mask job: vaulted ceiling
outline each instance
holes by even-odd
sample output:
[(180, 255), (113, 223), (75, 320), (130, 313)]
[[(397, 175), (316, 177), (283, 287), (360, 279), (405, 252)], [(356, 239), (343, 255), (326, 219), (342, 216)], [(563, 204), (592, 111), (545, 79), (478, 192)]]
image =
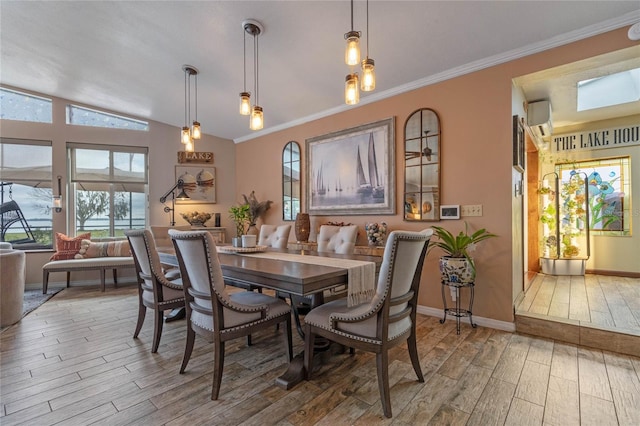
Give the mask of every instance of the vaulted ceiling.
[[(352, 108), (344, 105), (343, 87), (348, 68), (343, 62), (344, 33), (350, 30), (350, 2), (344, 1), (0, 1), (0, 83), (177, 126), (184, 124), (184, 63), (198, 67), (198, 117), (205, 133), (240, 141), (293, 124)], [(360, 96), (363, 104), (455, 75), (640, 21), (640, 8), (635, 1), (376, 1), (369, 2), (369, 53), (376, 62), (377, 90)], [(248, 129), (248, 118), (238, 115), (238, 94), (243, 90), (243, 19), (257, 19), (265, 28), (259, 39), (259, 99), (265, 113), (265, 129), (256, 133)], [(366, 2), (359, 0), (354, 3), (354, 28), (363, 32), (363, 47), (366, 47)], [(252, 42), (248, 38), (247, 89), (253, 91)]]

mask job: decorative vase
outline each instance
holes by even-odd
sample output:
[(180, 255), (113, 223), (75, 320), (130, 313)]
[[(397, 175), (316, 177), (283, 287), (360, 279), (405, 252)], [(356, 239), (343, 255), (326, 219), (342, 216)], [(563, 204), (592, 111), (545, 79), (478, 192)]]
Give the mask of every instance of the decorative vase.
[(365, 229), (369, 246), (375, 247), (384, 245), (385, 239), (387, 232), (387, 223), (383, 222), (379, 224), (377, 223), (369, 223), (365, 224)]
[(465, 283), (471, 283), (475, 281), (475, 275), (476, 277), (475, 269), (469, 259), (462, 257), (451, 257), (445, 256), (440, 258), (439, 265), (442, 280), (447, 282), (464, 284)]
[(248, 228), (245, 234), (248, 235), (259, 235), (259, 232), (257, 228), (255, 223), (251, 223)]
[(232, 246), (235, 247), (242, 247), (242, 241), (241, 237), (233, 237), (232, 240)]
[(301, 242), (307, 242), (309, 238), (311, 226), (310, 228), (310, 218), (308, 213), (298, 213), (296, 217), (295, 224), (295, 229), (296, 241)]

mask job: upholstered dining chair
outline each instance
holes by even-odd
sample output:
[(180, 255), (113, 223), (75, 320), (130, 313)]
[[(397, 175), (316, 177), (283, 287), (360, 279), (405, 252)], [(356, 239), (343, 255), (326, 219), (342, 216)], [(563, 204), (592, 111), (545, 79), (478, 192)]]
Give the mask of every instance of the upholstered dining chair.
[(291, 323), (291, 310), (289, 305), (278, 298), (255, 292), (238, 292), (229, 294), (226, 290), (215, 244), (212, 235), (205, 231), (192, 231), (182, 232), (170, 229), (169, 233), (173, 241), (181, 272), (187, 304), (187, 336), (184, 355), (180, 373), (184, 373), (192, 353), (196, 333), (209, 341), (213, 341), (214, 351), (214, 368), (211, 400), (218, 400), (223, 371), (225, 351), (225, 342), (240, 337), (247, 336), (259, 330), (270, 328), (276, 324), (285, 323), (284, 337), (288, 362), (293, 358)]
[(317, 240), (317, 248), (318, 252), (331, 252), (339, 254), (352, 254), (354, 253), (358, 229), (356, 225), (341, 226), (327, 225), (321, 225)]
[(424, 382), (416, 346), (416, 310), (422, 270), (428, 244), (433, 231), (429, 229), (421, 232), (393, 231), (389, 236), (385, 249), (377, 284), (376, 292), (371, 302), (348, 308), (346, 299), (339, 299), (319, 306), (311, 310), (305, 317), (305, 344), (304, 363), (306, 379), (310, 380), (313, 369), (313, 344), (315, 336), (321, 336), (348, 347), (375, 353), (377, 370), (378, 384), (383, 410), (386, 417), (390, 418), (392, 414), (389, 389), (388, 364), (388, 350), (407, 341), (410, 358), (419, 382)]
[(263, 224), (260, 228), (258, 243), (260, 245), (276, 248), (287, 248), (291, 228), (291, 224), (281, 225), (273, 225)]
[(137, 324), (133, 337), (137, 338), (144, 322), (147, 309), (154, 309), (154, 334), (151, 352), (156, 354), (159, 344), (163, 327), (163, 317), (164, 311), (184, 307), (185, 301), (181, 279), (170, 280), (165, 277), (156, 248), (154, 239), (149, 229), (142, 230), (129, 230), (124, 232), (129, 242), (134, 259), (138, 280), (139, 307)]
[[(169, 227), (167, 226), (155, 226), (153, 224), (150, 228), (156, 247), (167, 247), (172, 248), (173, 246), (171, 239), (168, 233), (168, 229), (187, 230), (191, 229), (190, 225)], [(174, 280), (180, 278), (179, 268), (170, 265), (162, 264), (163, 272), (166, 278), (170, 280)]]

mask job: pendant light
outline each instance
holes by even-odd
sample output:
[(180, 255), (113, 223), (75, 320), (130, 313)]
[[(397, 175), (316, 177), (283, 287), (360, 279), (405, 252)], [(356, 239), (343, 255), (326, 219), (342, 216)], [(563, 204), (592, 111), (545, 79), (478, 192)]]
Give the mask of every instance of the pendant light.
[(345, 63), (350, 66), (360, 65), (360, 51), (359, 42), (361, 33), (358, 31), (354, 31), (353, 26), (353, 0), (351, 0), (351, 30), (344, 35), (345, 39), (347, 42), (345, 53)]
[(368, 6), (369, 2), (368, 0), (366, 2), (366, 58), (362, 62), (362, 69), (361, 90), (366, 92), (369, 91), (373, 91), (375, 88), (375, 63), (373, 59), (369, 58), (369, 10)]
[(345, 103), (348, 105), (356, 105), (359, 101), (359, 96), (358, 73), (351, 73), (346, 76), (345, 83)]
[(247, 31), (246, 27), (247, 23), (245, 20), (242, 24), (243, 30), (243, 78), (244, 76), (243, 85), (243, 90), (240, 94), (239, 113), (246, 116), (251, 114), (250, 93), (246, 89), (246, 37)]
[[(197, 80), (198, 70), (194, 67), (190, 65), (183, 65), (182, 69), (183, 69), (185, 76), (185, 123), (181, 131), (181, 142), (185, 147), (185, 151), (191, 152), (195, 151), (194, 140), (201, 139), (201, 131), (200, 124), (197, 120)], [(191, 121), (191, 78), (193, 75), (195, 79), (195, 119), (192, 123), (192, 127), (188, 126)]]
[(261, 130), (264, 126), (264, 119), (263, 108), (259, 106), (259, 52), (258, 37), (263, 31), (263, 27), (258, 21), (252, 20), (245, 20), (243, 25), (245, 32), (253, 36), (254, 40), (254, 82), (255, 104), (251, 107), (250, 124), (250, 130)]

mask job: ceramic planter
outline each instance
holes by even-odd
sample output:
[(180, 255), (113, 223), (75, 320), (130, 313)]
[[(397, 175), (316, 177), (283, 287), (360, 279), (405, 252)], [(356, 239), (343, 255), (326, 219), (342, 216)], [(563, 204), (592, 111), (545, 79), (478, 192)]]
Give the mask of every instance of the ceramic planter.
[(457, 258), (445, 256), (440, 258), (439, 265), (442, 280), (453, 283), (471, 283), (475, 281), (475, 270), (470, 261), (466, 258)]

